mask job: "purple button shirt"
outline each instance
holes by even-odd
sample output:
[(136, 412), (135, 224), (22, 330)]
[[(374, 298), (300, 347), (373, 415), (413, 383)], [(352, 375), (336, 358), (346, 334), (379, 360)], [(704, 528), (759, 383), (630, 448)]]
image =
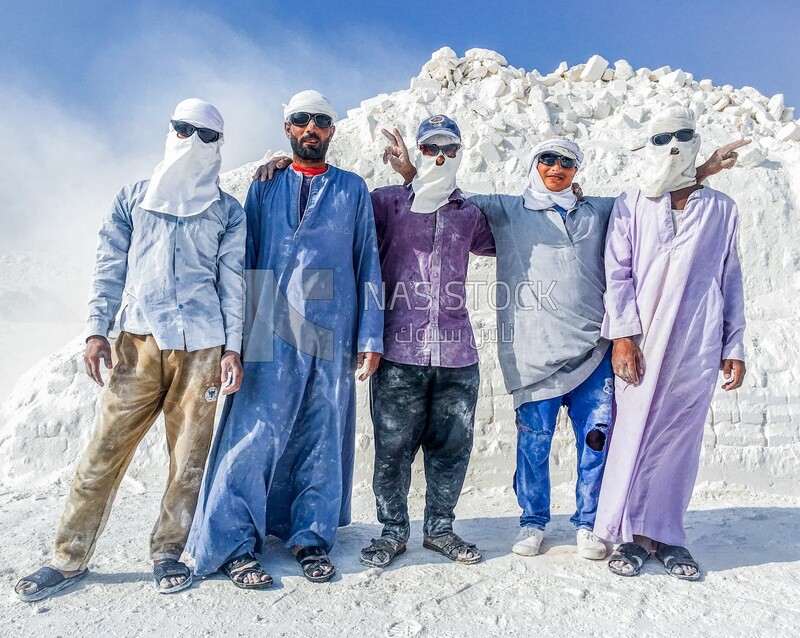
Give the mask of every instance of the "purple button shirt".
[(464, 367), (477, 363), (478, 357), (467, 309), (465, 284), (470, 254), (495, 256), (494, 240), (485, 218), (478, 207), (466, 201), (458, 188), (454, 191), (446, 204), (433, 213), (413, 213), (410, 209), (414, 195), (410, 186), (390, 186), (376, 189), (371, 194), (376, 224), (383, 282), (385, 287), (384, 336), (384, 358), (397, 363), (451, 367)]

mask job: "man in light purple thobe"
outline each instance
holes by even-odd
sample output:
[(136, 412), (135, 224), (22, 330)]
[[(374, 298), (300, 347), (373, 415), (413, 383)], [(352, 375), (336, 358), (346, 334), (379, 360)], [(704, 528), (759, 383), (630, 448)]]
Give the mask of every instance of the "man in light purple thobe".
[(623, 542), (609, 561), (609, 568), (620, 575), (635, 575), (652, 550), (672, 576), (695, 580), (700, 576), (697, 564), (685, 548), (684, 518), (697, 474), (704, 425), (720, 367), (727, 381), (722, 387), (728, 391), (740, 387), (745, 373), (743, 339), (745, 323), (742, 278), (736, 245), (738, 218), (737, 206), (728, 196), (695, 183), (694, 164), (699, 144), (691, 111), (682, 107), (671, 107), (652, 119), (648, 151), (653, 159), (650, 185), (623, 194), (616, 200), (609, 226), (606, 253), (606, 311), (601, 336), (614, 341), (612, 362), (616, 378), (616, 415), (593, 533), (609, 542)]

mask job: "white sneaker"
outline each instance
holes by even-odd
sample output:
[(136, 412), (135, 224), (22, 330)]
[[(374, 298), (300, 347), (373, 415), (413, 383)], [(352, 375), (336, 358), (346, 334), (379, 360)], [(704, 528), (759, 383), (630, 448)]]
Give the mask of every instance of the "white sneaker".
[(591, 530), (584, 528), (577, 529), (577, 540), (578, 554), (583, 558), (593, 560), (599, 560), (604, 559), (607, 553), (607, 546), (605, 542), (597, 536)]
[(523, 556), (534, 556), (539, 554), (540, 547), (544, 536), (544, 531), (537, 528), (529, 527), (521, 527), (516, 539), (516, 541), (512, 548), (513, 553)]

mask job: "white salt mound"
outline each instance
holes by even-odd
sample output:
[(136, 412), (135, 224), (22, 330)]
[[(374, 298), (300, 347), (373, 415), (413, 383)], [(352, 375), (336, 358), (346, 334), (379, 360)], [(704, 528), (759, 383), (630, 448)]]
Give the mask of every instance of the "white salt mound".
[[(435, 113), (446, 113), (460, 124), (465, 149), (459, 177), (462, 188), (473, 192), (518, 194), (522, 191), (530, 148), (543, 139), (560, 134), (577, 140), (587, 156), (578, 178), (586, 194), (615, 195), (641, 182), (641, 164), (637, 151), (644, 146), (644, 125), (653, 113), (674, 102), (690, 108), (696, 114), (705, 157), (721, 145), (746, 136), (754, 141), (741, 152), (739, 166), (712, 179), (712, 186), (734, 197), (741, 212), (740, 245), (747, 300), (747, 378), (743, 388), (733, 393), (718, 392), (709, 415), (699, 481), (709, 487), (725, 484), (783, 494), (795, 494), (800, 465), (800, 390), (796, 365), (800, 328), (792, 303), (800, 287), (800, 247), (795, 240), (800, 214), (800, 125), (780, 94), (768, 98), (749, 87), (714, 86), (710, 80), (695, 81), (691, 73), (668, 67), (635, 70), (624, 59), (610, 64), (598, 55), (572, 68), (563, 63), (552, 74), (510, 67), (500, 53), (473, 48), (460, 58), (451, 48), (437, 50), (408, 89), (365, 100), (338, 123), (330, 160), (363, 176), (371, 188), (398, 182), (397, 176), (379, 160), (385, 141), (379, 129), (397, 126), (410, 144), (419, 121)], [(90, 435), (98, 390), (86, 377), (82, 361), (83, 344), (79, 338), (40, 362), (24, 375), (0, 411), (0, 481), (8, 488), (33, 490), (69, 477)], [(482, 388), (477, 417), (475, 447), (466, 488), (508, 486), (513, 472), (516, 431), (512, 403), (503, 386), (493, 343), (481, 349)], [(144, 441), (132, 465), (128, 486), (162, 481), (166, 456), (162, 426), (157, 425)], [(486, 287), (495, 277), (492, 259), (474, 258), (470, 273), (479, 294), (471, 300), (472, 318), (478, 334), (491, 342), (495, 316), (487, 301)], [(553, 483), (575, 480), (572, 431), (562, 422), (552, 450)], [(371, 477), (371, 430), (363, 384), (359, 392), (357, 481)], [(223, 175), (223, 187), (243, 200), (256, 162)]]

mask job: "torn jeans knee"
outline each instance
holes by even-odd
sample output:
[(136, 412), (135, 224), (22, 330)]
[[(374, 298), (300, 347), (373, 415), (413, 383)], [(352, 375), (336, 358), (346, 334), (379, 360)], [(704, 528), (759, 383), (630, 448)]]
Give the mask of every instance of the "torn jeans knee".
[(591, 449), (598, 452), (603, 450), (605, 446), (607, 438), (606, 432), (608, 428), (608, 424), (596, 424), (587, 434), (585, 440), (587, 446)]

